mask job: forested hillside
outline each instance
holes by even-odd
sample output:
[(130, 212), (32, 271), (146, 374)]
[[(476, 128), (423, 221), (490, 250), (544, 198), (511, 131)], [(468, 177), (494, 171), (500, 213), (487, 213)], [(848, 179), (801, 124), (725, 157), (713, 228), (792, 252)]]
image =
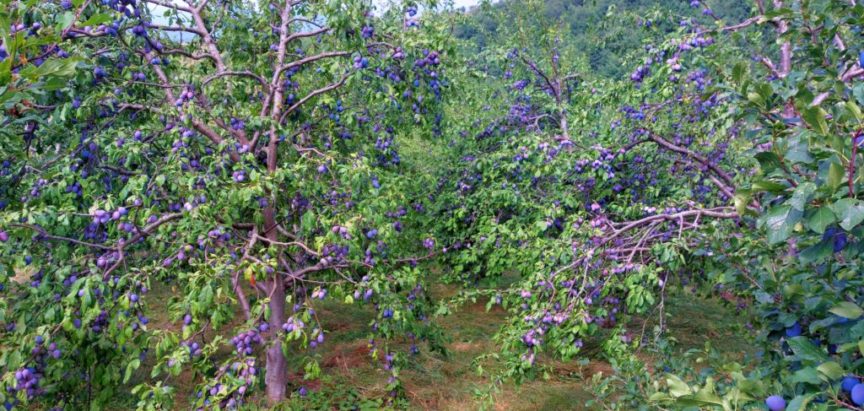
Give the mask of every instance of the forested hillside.
[[(543, 2), (541, 9), (531, 11), (540, 14), (545, 21), (559, 25), (559, 29), (569, 33), (569, 45), (580, 52), (580, 58), (584, 58), (593, 75), (609, 78), (622, 78), (630, 68), (632, 59), (638, 51), (652, 40), (676, 31), (683, 20), (706, 24), (718, 17), (728, 22), (739, 22), (749, 17), (753, 6), (751, 1), (741, 0), (717, 1), (693, 4), (689, 1), (681, 0), (662, 1), (654, 0), (629, 0), (625, 1), (609, 0), (553, 0)], [(512, 22), (524, 11), (524, 2), (516, 0), (503, 0), (469, 9), (469, 17), (456, 27), (455, 36), (468, 41), (461, 43), (467, 48), (466, 53), (473, 53), (507, 40), (501, 36), (506, 32), (498, 26)], [(711, 10), (710, 14), (702, 12), (706, 9)], [(647, 34), (644, 26), (651, 29)]]
[(864, 5), (857, 0), (501, 1), (460, 10), (436, 0), (0, 0), (0, 401), (7, 410), (503, 409), (508, 410), (864, 410), (864, 198), (864, 111)]

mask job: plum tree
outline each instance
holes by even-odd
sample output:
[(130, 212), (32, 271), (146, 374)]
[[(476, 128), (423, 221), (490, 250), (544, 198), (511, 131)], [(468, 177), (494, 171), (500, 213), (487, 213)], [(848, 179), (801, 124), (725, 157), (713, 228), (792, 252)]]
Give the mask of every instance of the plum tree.
[[(417, 264), (435, 253), (422, 247), (424, 193), (402, 176), (395, 139), (402, 135), (431, 136), (446, 80), (447, 44), (440, 20), (415, 15), (418, 5), (434, 10), (435, 2), (394, 3), (377, 11), (371, 1), (207, 1), (117, 0), (94, 2), (73, 0), (60, 2), (5, 2), (2, 18), (2, 66), (4, 115), (2, 192), (3, 266), (2, 341), (2, 369), (7, 372), (0, 395), (8, 407), (36, 402), (74, 408), (102, 408), (143, 366), (150, 376), (135, 388), (140, 408), (170, 407), (174, 392), (167, 382), (187, 368), (199, 374), (195, 407), (239, 407), (262, 385), (271, 404), (288, 396), (288, 344), (313, 349), (326, 341), (326, 326), (318, 321), (313, 302), (329, 298), (371, 305), (380, 312), (371, 336), (407, 336), (419, 342), (429, 338), (424, 280)], [(176, 294), (164, 302), (175, 328), (152, 324), (146, 295), (156, 282), (170, 283)], [(227, 359), (216, 355), (230, 326), (234, 354)], [(375, 355), (400, 358), (373, 339), (370, 347)], [(313, 377), (319, 369), (309, 355), (305, 371)]]
[[(598, 26), (639, 31), (640, 50), (624, 57), (620, 79), (598, 76), (571, 19), (547, 12), (553, 5), (533, 0), (481, 6), (479, 15), (439, 12), (437, 1), (295, 0), (276, 1), (204, 0), (8, 1), (0, 11), (0, 210), (0, 346), (0, 397), (7, 407), (104, 408), (131, 385), (140, 409), (173, 408), (176, 376), (194, 375), (193, 408), (246, 408), (262, 393), (272, 406), (292, 395), (305, 398), (314, 390), (289, 379), (289, 364), (302, 362), (304, 378), (318, 376), (317, 354), (333, 337), (318, 312), (323, 299), (372, 312), (368, 348), (390, 374), (387, 402), (399, 396), (399, 367), (422, 343), (439, 349), (433, 313), (445, 314), (479, 298), (508, 312), (495, 340), (499, 349), (480, 358), (503, 362), (494, 384), (540, 376), (549, 358), (575, 359), (594, 338), (618, 373), (598, 386), (593, 405), (624, 409), (675, 407), (800, 409), (861, 408), (864, 397), (860, 382), (864, 316), (860, 257), (864, 249), (862, 186), (862, 53), (852, 45), (860, 30), (864, 5), (844, 0), (752, 2), (752, 17), (730, 22), (717, 1), (689, 1), (636, 15), (616, 6)], [(698, 367), (667, 355), (649, 369), (637, 353), (646, 346), (669, 355), (667, 300), (670, 294), (716, 296), (735, 309), (761, 356), (746, 366), (731, 362)], [(426, 263), (442, 268), (441, 280), (463, 286), (455, 297), (432, 309)], [(454, 43), (447, 28), (458, 21), (487, 44)], [(407, 140), (437, 154), (421, 153), (408, 165), (399, 151)]]

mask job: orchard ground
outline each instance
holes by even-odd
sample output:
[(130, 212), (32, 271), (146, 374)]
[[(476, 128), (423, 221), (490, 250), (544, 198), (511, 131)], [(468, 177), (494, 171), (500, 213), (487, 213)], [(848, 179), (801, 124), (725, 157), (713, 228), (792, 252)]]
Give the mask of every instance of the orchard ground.
[[(323, 324), (328, 324), (328, 344), (311, 352), (292, 351), (289, 357), (295, 374), (289, 379), (295, 392), (286, 404), (288, 409), (339, 409), (343, 406), (361, 404), (376, 408), (382, 398), (386, 398), (388, 373), (370, 357), (368, 346), (368, 325), (375, 315), (371, 309), (351, 309), (337, 301), (331, 299), (319, 303), (317, 308)], [(482, 403), (479, 394), (486, 390), (499, 367), (492, 361), (483, 362), (484, 375), (478, 375), (475, 360), (480, 355), (495, 352), (497, 348), (492, 338), (506, 319), (506, 312), (496, 305), (487, 312), (485, 300), (464, 306), (451, 315), (433, 319), (444, 329), (448, 356), (444, 356), (422, 349), (400, 373), (408, 403), (401, 405), (410, 409), (439, 410), (459, 410), (478, 409)], [(587, 343), (585, 349), (591, 361), (544, 361), (548, 368), (548, 379), (541, 378), (516, 386), (507, 384), (494, 397), (494, 410), (548, 410), (583, 409), (585, 402), (592, 398), (591, 377), (599, 372), (608, 375), (613, 372), (612, 367), (600, 358), (599, 338)], [(704, 299), (694, 295), (688, 289), (671, 292), (667, 307), (669, 336), (679, 342), (676, 351), (682, 354), (690, 350), (701, 351), (707, 341), (730, 361), (740, 361), (750, 348), (745, 338), (735, 329), (740, 328), (732, 309), (713, 299)], [(152, 311), (151, 330), (178, 328), (180, 321), (172, 322), (167, 316), (167, 303), (172, 293), (169, 285), (154, 282), (154, 288), (144, 299)], [(187, 409), (194, 389), (193, 379), (187, 370), (173, 383), (177, 386), (176, 409)], [(304, 382), (302, 373), (304, 360), (309, 355), (316, 357), (325, 372), (320, 380)], [(439, 300), (453, 296), (458, 288), (434, 281), (433, 296)], [(135, 398), (119, 398), (115, 409), (125, 409), (134, 404)], [(653, 355), (647, 347), (638, 355), (651, 365)], [(141, 382), (147, 376), (140, 371), (129, 384), (129, 388)], [(296, 391), (302, 385), (310, 391), (306, 398), (299, 398)], [(628, 328), (636, 332), (642, 328), (642, 320), (636, 319)], [(230, 349), (225, 348), (219, 357), (231, 356)], [(408, 344), (401, 346), (396, 342), (397, 348), (407, 351)], [(264, 406), (264, 398), (257, 398), (255, 402)], [(650, 332), (654, 325), (650, 320), (646, 328)], [(213, 334), (205, 334), (202, 338), (213, 338)]]

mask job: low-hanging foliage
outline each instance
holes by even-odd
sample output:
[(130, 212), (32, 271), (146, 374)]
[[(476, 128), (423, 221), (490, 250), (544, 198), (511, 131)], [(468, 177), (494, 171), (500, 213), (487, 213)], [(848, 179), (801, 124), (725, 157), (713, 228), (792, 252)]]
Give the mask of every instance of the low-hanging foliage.
[[(628, 409), (650, 406), (668, 408), (700, 407), (729, 409), (762, 405), (774, 409), (852, 408), (864, 405), (864, 385), (853, 393), (859, 383), (861, 298), (857, 279), (860, 225), (858, 147), (861, 138), (860, 53), (850, 42), (859, 35), (862, 6), (843, 1), (753, 3), (753, 18), (730, 22), (710, 11), (708, 1), (691, 4), (709, 20), (671, 14), (654, 20), (623, 15), (619, 18), (644, 29), (644, 51), (637, 56), (628, 80), (599, 80), (584, 72), (584, 54), (569, 47), (567, 25), (536, 18), (541, 2), (526, 2), (518, 24), (497, 25), (499, 48), (472, 61), (473, 75), (486, 81), (473, 87), (485, 116), (466, 118), (460, 130), (452, 130), (460, 163), (445, 179), (451, 188), (441, 211), (449, 217), (441, 238), (461, 239), (461, 251), (447, 256), (455, 278), (469, 287), (455, 303), (486, 296), (513, 314), (498, 336), (509, 377), (522, 378), (543, 369), (542, 358), (578, 356), (586, 338), (601, 335), (605, 352), (629, 379), (617, 395), (606, 395), (607, 383), (599, 386), (601, 398), (591, 406)], [(760, 357), (747, 363), (713, 361), (714, 371), (699, 372), (679, 361), (660, 362), (669, 377), (650, 372), (634, 354), (641, 346), (659, 344), (654, 338), (663, 336), (665, 298), (671, 288), (698, 287), (736, 307), (760, 349)], [(656, 330), (630, 329), (634, 317), (658, 316)], [(502, 287), (476, 287), (513, 272), (519, 279)], [(677, 32), (658, 35), (655, 26), (679, 25)]]

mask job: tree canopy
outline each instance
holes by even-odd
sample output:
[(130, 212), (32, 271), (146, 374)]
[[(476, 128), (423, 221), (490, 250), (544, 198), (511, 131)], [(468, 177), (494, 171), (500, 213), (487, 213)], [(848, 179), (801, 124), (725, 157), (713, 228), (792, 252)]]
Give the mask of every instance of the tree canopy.
[[(859, 45), (864, 9), (856, 0), (688, 1), (574, 1), (506, 0), (465, 10), (430, 1), (65, 0), (45, 1), (0, 0), (0, 349), (0, 400), (10, 409), (101, 409), (414, 408), (401, 376), (424, 355), (451, 362), (444, 318), (478, 302), (503, 315), (494, 337), (495, 349), (475, 359), (476, 372), (491, 375), (489, 386), (477, 387), (478, 407), (492, 406), (496, 390), (547, 377), (554, 364), (602, 358), (613, 372), (582, 381), (593, 390), (590, 409), (863, 409), (864, 303), (861, 257), (864, 247), (863, 157), (864, 53)], [(336, 331), (320, 309), (325, 302), (367, 317), (359, 337), (373, 363), (387, 375), (385, 395), (353, 396), (338, 405), (310, 399), (311, 381), (322, 378), (321, 354)], [(753, 350), (736, 357), (720, 355), (709, 343), (701, 354), (678, 352), (667, 307), (671, 299), (721, 300)]]

